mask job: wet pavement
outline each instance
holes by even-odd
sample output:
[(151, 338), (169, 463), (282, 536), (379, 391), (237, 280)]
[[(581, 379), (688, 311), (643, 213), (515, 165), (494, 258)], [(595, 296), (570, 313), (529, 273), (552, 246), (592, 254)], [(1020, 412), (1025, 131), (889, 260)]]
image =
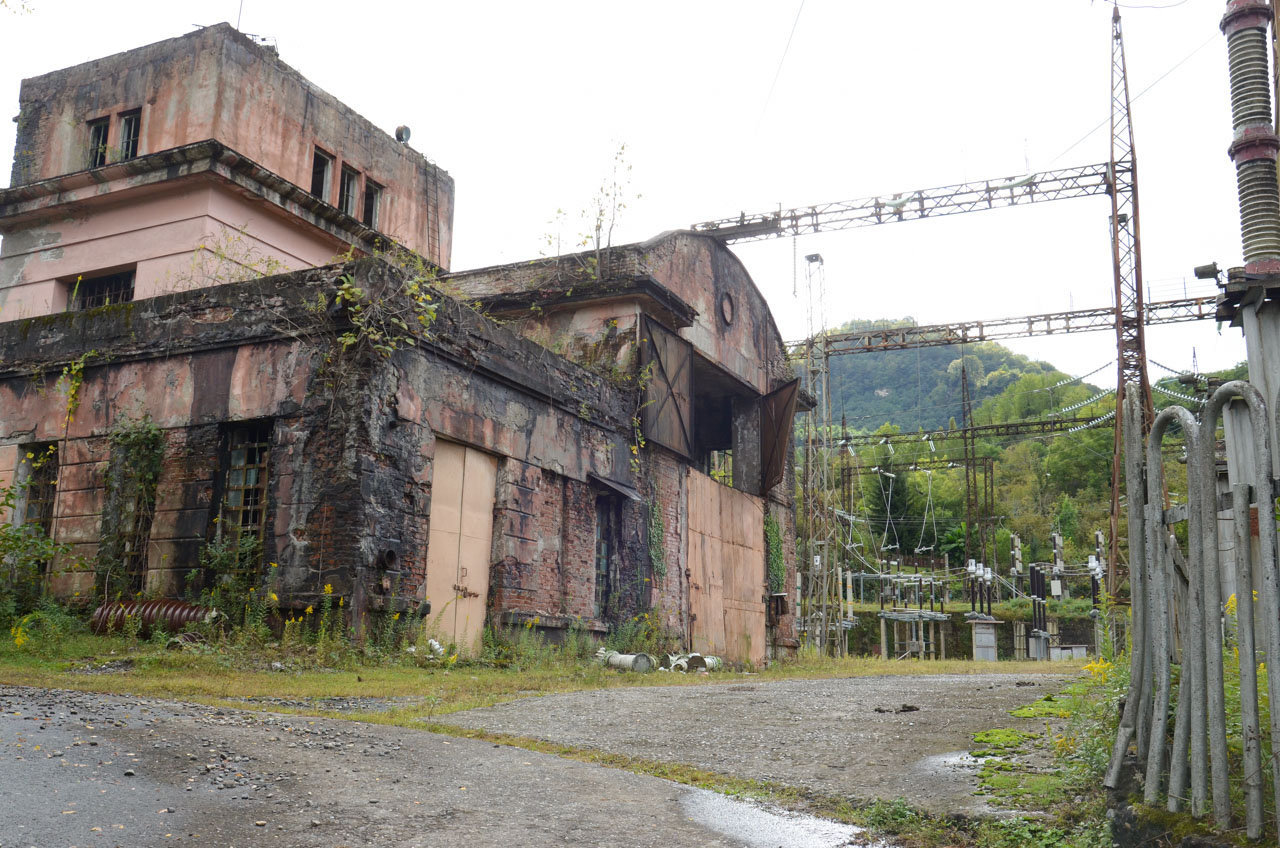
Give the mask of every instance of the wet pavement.
[(864, 843), (854, 828), (743, 803), (660, 779), (489, 743), (390, 726), (213, 708), (170, 701), (0, 686), (0, 848), (200, 845), (205, 846), (625, 846), (724, 846), (825, 848)]

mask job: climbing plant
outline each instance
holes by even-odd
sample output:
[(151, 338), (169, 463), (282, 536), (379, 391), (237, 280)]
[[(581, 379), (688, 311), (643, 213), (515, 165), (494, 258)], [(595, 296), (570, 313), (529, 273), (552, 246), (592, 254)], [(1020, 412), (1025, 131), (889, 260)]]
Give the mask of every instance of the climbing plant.
[(665, 525), (660, 506), (655, 501), (648, 504), (649, 511), (648, 522), (648, 552), (652, 573), (658, 581), (666, 580), (667, 568), (664, 543), (665, 535)]
[(786, 568), (783, 548), (781, 528), (776, 518), (771, 514), (766, 514), (764, 522), (768, 584), (770, 593), (775, 594), (783, 592), (785, 587)]
[(111, 450), (105, 487), (106, 491), (96, 569), (97, 573), (96, 586), (104, 598), (135, 594), (140, 591), (156, 498), (157, 487), (164, 456), (164, 433), (148, 415), (140, 419), (119, 419), (108, 436)]

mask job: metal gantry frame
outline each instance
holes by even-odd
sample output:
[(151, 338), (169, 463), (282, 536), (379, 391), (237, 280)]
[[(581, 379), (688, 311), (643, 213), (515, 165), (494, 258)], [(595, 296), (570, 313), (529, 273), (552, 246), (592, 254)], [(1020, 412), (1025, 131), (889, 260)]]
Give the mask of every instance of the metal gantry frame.
[[(692, 229), (731, 243), (856, 228), (1072, 198), (1105, 195), (1110, 197), (1114, 304), (1109, 316), (1116, 335), (1118, 372), (1117, 409), (1121, 408), (1126, 384), (1135, 386), (1141, 401), (1140, 433), (1146, 435), (1151, 426), (1151, 393), (1146, 365), (1145, 336), (1146, 310), (1143, 299), (1137, 184), (1137, 171), (1121, 20), (1118, 5), (1113, 11), (1111, 26), (1110, 157), (1103, 163), (990, 180), (973, 181), (927, 189), (748, 214), (693, 224)], [(1107, 587), (1113, 595), (1119, 582), (1120, 535), (1118, 518), (1125, 438), (1122, 416), (1116, 416), (1112, 466), (1112, 492)], [(1170, 321), (1212, 317), (1206, 299), (1195, 298), (1172, 303), (1160, 313)], [(1043, 327), (1045, 332), (1069, 331), (1070, 313), (1059, 313)], [(1005, 337), (1039, 334), (1031, 321), (1025, 332), (1011, 330)], [(853, 351), (823, 345), (824, 356)], [(886, 343), (877, 349), (902, 349), (910, 345)], [(1084, 310), (1097, 321), (1106, 311)], [(929, 346), (929, 340), (920, 339), (920, 346)]]

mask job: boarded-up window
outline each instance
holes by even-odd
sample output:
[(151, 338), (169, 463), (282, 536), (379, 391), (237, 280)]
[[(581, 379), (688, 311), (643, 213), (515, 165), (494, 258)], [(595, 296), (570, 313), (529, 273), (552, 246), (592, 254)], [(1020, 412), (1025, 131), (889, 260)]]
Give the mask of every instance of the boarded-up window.
[(648, 377), (641, 417), (645, 437), (686, 457), (693, 456), (692, 394), (693, 390), (692, 345), (646, 315), (641, 322), (642, 365)]
[(762, 482), (762, 492), (766, 492), (782, 480), (785, 469), (785, 463), (790, 440), (799, 384), (797, 379), (762, 397), (761, 406)]

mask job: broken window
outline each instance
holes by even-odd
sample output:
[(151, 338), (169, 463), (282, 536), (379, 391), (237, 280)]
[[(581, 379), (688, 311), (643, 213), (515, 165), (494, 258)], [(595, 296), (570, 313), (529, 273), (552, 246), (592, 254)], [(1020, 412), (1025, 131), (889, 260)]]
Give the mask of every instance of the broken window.
[(239, 536), (249, 535), (261, 541), (264, 537), (266, 524), (268, 467), (271, 444), (271, 423), (260, 421), (232, 426), (227, 432), (227, 451), (224, 465), (223, 498), (219, 521), (219, 534), (233, 533)]
[(68, 306), (69, 311), (79, 311), (132, 301), (134, 296), (134, 270), (85, 279), (81, 278), (72, 283)]
[(310, 193), (325, 202), (329, 202), (330, 177), (334, 158), (316, 147), (314, 154)]
[(141, 115), (139, 109), (120, 114), (119, 145), (120, 150), (118, 162), (135, 158), (138, 154), (140, 131), (140, 123)]
[(379, 225), (381, 198), (383, 187), (373, 181), (366, 178), (363, 202), (363, 214), (361, 220), (366, 226), (377, 229)]
[(107, 162), (107, 150), (109, 123), (109, 119), (104, 117), (88, 122), (89, 139), (88, 150), (88, 168), (94, 168), (103, 167)]
[(341, 168), (338, 208), (344, 213), (350, 216), (355, 217), (357, 211), (356, 206), (358, 196), (359, 178), (359, 172), (345, 165)]
[(612, 570), (611, 566), (617, 532), (617, 499), (609, 496), (601, 496), (596, 499), (595, 575), (594, 609), (596, 618), (602, 618), (605, 614), (612, 591)]
[(733, 463), (733, 452), (730, 448), (723, 450), (713, 450), (708, 453), (708, 465), (707, 472), (712, 478), (725, 485), (734, 486)]
[(47, 537), (51, 535), (57, 490), (58, 462), (57, 443), (42, 443), (22, 446), (23, 457), (18, 470), (19, 487), (20, 493), (15, 508), (16, 524), (38, 526)]

